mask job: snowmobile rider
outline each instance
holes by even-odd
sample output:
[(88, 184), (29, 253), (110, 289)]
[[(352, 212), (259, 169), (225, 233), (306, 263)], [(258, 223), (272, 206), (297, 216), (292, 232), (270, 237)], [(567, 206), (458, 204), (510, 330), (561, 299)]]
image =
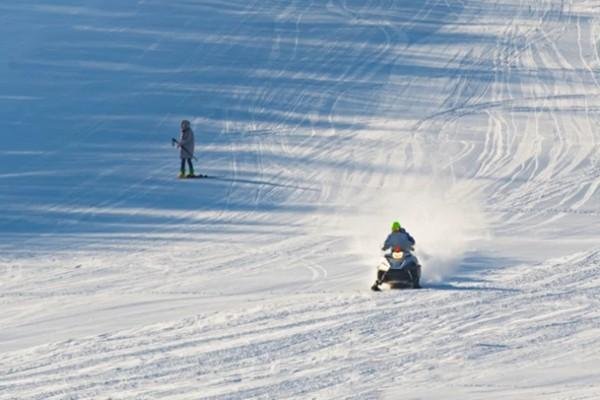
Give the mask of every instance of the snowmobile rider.
[[(409, 274), (413, 283), (413, 288), (421, 288), (419, 282), (421, 274), (421, 268), (416, 259), (412, 254), (414, 250), (415, 240), (405, 229), (403, 229), (398, 221), (394, 221), (392, 225), (392, 232), (388, 235), (382, 248), (382, 252), (391, 249), (393, 253), (402, 253), (402, 260), (408, 260), (413, 259), (410, 267), (405, 267)], [(377, 270), (377, 278), (371, 289), (378, 292), (380, 290), (379, 286), (384, 282), (384, 278), (389, 274), (388, 270)], [(393, 268), (394, 258), (393, 254), (388, 253), (384, 255), (388, 260), (390, 268)]]
[(415, 241), (413, 237), (402, 227), (398, 221), (394, 221), (392, 225), (392, 231), (386, 239), (382, 248), (382, 251), (386, 251), (389, 249), (394, 249), (399, 247), (404, 254), (410, 254), (414, 249)]
[[(181, 132), (178, 144), (180, 151), (181, 164), (179, 178), (191, 178), (195, 177), (194, 170), (192, 162), (192, 158), (194, 157), (194, 149), (195, 145), (194, 140), (194, 132), (192, 131), (190, 122), (187, 120), (182, 120), (180, 125), (181, 129)], [(186, 161), (189, 167), (189, 172), (186, 176), (185, 171), (185, 167)]]

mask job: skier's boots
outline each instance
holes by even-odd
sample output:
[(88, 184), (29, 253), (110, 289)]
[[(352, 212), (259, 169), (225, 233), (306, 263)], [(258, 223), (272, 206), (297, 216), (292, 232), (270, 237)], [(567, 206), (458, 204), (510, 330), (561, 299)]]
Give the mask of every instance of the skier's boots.
[(184, 172), (183, 171), (179, 173), (178, 178), (181, 179), (185, 178), (186, 176)]
[(194, 178), (197, 176), (192, 172), (189, 173), (184, 177), (189, 178)]

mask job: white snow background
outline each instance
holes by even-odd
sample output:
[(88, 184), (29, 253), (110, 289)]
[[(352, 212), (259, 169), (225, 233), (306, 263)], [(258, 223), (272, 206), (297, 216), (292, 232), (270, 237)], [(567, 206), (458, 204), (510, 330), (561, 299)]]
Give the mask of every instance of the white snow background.
[[(600, 390), (600, 7), (597, 0), (473, 1), (436, 0), (220, 1), (196, 0), (2, 0), (0, 10), (0, 399), (599, 399)], [(424, 270), (424, 290), (370, 292), (382, 242), (396, 218), (414, 235)], [(197, 171), (213, 177), (205, 180), (177, 180), (178, 152), (169, 144), (183, 118), (192, 120), (197, 142)]]

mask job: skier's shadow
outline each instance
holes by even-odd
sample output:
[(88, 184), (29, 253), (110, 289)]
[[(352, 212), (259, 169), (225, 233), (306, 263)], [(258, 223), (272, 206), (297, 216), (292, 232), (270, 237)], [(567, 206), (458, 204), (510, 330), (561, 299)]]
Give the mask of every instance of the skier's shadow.
[(262, 185), (274, 187), (284, 188), (298, 190), (314, 191), (315, 192), (319, 191), (319, 189), (304, 186), (276, 183), (266, 181), (262, 180), (258, 180), (239, 178), (230, 178), (218, 176), (209, 176), (204, 179), (210, 179), (227, 182), (255, 185)]

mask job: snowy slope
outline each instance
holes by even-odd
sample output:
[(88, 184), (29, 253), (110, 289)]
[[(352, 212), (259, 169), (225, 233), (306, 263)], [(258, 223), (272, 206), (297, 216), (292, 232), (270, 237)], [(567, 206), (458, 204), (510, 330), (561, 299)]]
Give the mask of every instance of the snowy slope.
[[(263, 398), (600, 399), (600, 155), (600, 9), (595, 1), (287, 1), (25, 1), (0, 3), (0, 182), (0, 399), (95, 398)], [(370, 293), (380, 243), (396, 218), (416, 237), (427, 283), (423, 291)], [(215, 179), (196, 181), (177, 181), (178, 155), (169, 143), (183, 117), (194, 121), (200, 169)]]

